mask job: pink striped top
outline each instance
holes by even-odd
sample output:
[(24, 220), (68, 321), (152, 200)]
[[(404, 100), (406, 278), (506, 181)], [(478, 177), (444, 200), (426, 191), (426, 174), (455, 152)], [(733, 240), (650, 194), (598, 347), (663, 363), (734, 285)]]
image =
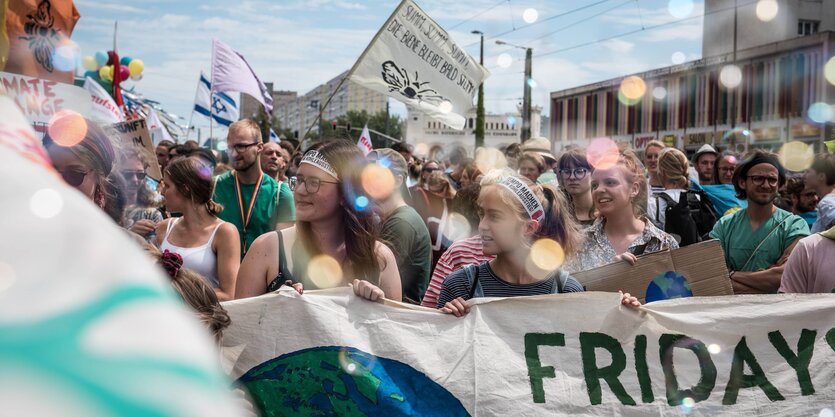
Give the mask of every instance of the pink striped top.
[(453, 243), (443, 254), (438, 261), (434, 270), (429, 284), (421, 303), (422, 306), (427, 307), (436, 308), (442, 285), (445, 280), (451, 273), (471, 264), (479, 265), (484, 262), (494, 259), (494, 256), (484, 255), (482, 249), (482, 243), (480, 235), (475, 236)]

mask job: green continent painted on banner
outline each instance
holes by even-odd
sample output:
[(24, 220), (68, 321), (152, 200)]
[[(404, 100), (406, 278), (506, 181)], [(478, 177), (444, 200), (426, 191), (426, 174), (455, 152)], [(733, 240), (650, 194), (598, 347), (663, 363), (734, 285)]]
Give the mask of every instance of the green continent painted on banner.
[(460, 401), (440, 385), (410, 366), (395, 360), (377, 357), (354, 348), (330, 346), (312, 348), (289, 353), (255, 366), (237, 380), (237, 385), (244, 386), (265, 416), (396, 416), (400, 415), (443, 416), (470, 416)]

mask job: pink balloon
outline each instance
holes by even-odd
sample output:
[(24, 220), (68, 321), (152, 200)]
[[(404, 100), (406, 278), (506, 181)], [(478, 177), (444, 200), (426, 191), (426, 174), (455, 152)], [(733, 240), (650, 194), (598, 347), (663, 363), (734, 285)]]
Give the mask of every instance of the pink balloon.
[(120, 67), (120, 80), (123, 81), (127, 80), (130, 76), (130, 71), (128, 67), (129, 66), (123, 65), (121, 66)]

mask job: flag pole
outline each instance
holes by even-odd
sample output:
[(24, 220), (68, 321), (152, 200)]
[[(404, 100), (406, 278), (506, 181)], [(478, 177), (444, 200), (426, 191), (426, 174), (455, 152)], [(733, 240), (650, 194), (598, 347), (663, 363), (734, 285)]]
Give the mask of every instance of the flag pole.
[(337, 86), (329, 96), (324, 105), (320, 107), (319, 111), (317, 116), (300, 139), (300, 143), (302, 143), (312, 129), (320, 120), (325, 108), (328, 106), (332, 99), (344, 83), (353, 73), (359, 64), (367, 54), (372, 45), (377, 41), (380, 36), (386, 29), (397, 14), (400, 9), (407, 0), (401, 0), (401, 1), (375, 35), (371, 41), (351, 68), (346, 75), (342, 78)]
[[(192, 106), (192, 110), (189, 121), (186, 131), (186, 141), (188, 141), (190, 133), (190, 130), (192, 126), (194, 112), (195, 110), (196, 101), (201, 82), (199, 78), (198, 83), (198, 87), (195, 91), (194, 101), (195, 105)], [(201, 77), (203, 75), (201, 70)], [(211, 95), (210, 97), (210, 103), (211, 101)]]
[(209, 117), (210, 123), (210, 149), (214, 149), (213, 124), (213, 99), (215, 84), (214, 74), (215, 62), (215, 48), (213, 40), (212, 49), (212, 61), (211, 82), (209, 98), (209, 107), (210, 113)]

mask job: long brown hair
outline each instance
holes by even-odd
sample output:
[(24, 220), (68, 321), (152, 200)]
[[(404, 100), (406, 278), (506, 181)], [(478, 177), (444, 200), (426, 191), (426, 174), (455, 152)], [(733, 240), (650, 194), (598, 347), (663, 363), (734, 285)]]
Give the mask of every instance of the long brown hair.
[(189, 199), (194, 203), (200, 205), (205, 205), (210, 214), (216, 216), (224, 209), (221, 205), (212, 200), (214, 189), (214, 182), (212, 176), (212, 169), (200, 159), (195, 157), (178, 158), (166, 166), (165, 171), (165, 181), (170, 181), (183, 196)]
[[(345, 140), (331, 140), (318, 148), (318, 152), (325, 158), (336, 172), (340, 181), (339, 194), (342, 202), (341, 219), (346, 232), (345, 241), (347, 258), (356, 277), (378, 284), (382, 259), (377, 256), (376, 247), (379, 233), (369, 206), (361, 210), (354, 204), (357, 198), (366, 196), (361, 183), (361, 173), (367, 162), (355, 144)], [(312, 233), (310, 222), (297, 221), (297, 232), (309, 259), (323, 252)]]

